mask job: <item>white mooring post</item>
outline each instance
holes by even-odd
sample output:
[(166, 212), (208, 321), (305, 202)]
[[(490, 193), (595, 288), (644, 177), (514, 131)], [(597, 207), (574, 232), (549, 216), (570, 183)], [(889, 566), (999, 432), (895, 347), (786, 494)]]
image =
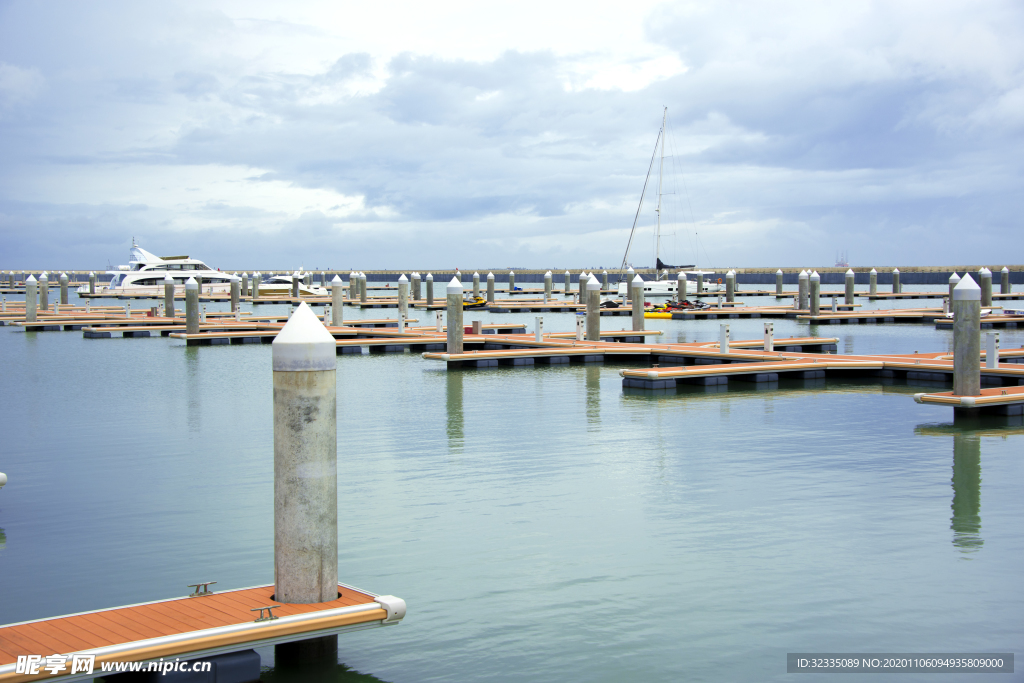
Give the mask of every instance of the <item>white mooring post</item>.
[(331, 290), (332, 302), (331, 311), (332, 315), (331, 320), (331, 325), (335, 327), (343, 325), (343, 282), (339, 276), (335, 275), (330, 284)]
[(48, 297), (49, 287), (47, 272), (42, 272), (38, 281), (39, 295), (39, 310), (46, 312), (49, 307)]
[(1012, 293), (1012, 288), (1010, 282), (1010, 276), (1008, 268), (1004, 266), (1000, 272), (1001, 277), (1000, 282), (1000, 294), (1008, 294)]
[(564, 274), (564, 296), (568, 297), (571, 292), (571, 274), (567, 269)]
[(232, 312), (236, 312), (240, 310), (239, 306), (241, 293), (241, 280), (237, 276), (233, 276), (230, 282), (230, 309)]
[(981, 307), (990, 307), (992, 304), (992, 272), (986, 267), (982, 267), (979, 271), (979, 282), (981, 294)]
[(88, 280), (89, 286), (89, 295), (95, 295), (96, 291), (96, 276), (94, 272), (90, 271)]
[(493, 272), (489, 272), (486, 279), (486, 291), (487, 295), (486, 297), (487, 303), (495, 303), (495, 280)]
[(873, 297), (877, 295), (877, 270), (873, 267), (869, 274), (869, 295)]
[(535, 342), (543, 342), (543, 317), (537, 316), (539, 317), (535, 317)]
[(726, 301), (731, 303), (735, 301), (735, 289), (736, 275), (734, 270), (731, 270), (726, 273)]
[(794, 300), (794, 309), (801, 310), (806, 310), (806, 304), (809, 272), (802, 270), (801, 271), (798, 277), (798, 286), (797, 295)]
[(999, 360), (1000, 337), (999, 332), (991, 332), (986, 335), (986, 368), (991, 369), (998, 368)]
[(398, 280), (398, 309), (400, 318), (408, 318), (409, 283), (408, 280), (403, 273)]
[(249, 296), (249, 276), (247, 273), (243, 272), (241, 276), (241, 284), (240, 288), (241, 296)]
[(609, 275), (607, 270), (602, 270), (602, 290), (607, 291), (609, 288)]
[(25, 318), (26, 322), (33, 323), (37, 321), (37, 305), (38, 293), (37, 295), (38, 285), (37, 280), (30, 274), (25, 281), (25, 291), (26, 299), (25, 308), (26, 314)]
[(463, 339), (464, 335), (463, 318), (463, 288), (458, 278), (454, 277), (447, 286), (447, 354), (462, 354), (464, 348)]
[(855, 273), (849, 268), (845, 275), (845, 280), (844, 303), (848, 305), (853, 305), (854, 301)]
[(427, 306), (433, 306), (434, 302), (434, 279), (431, 273), (427, 273), (425, 281), (426, 299)]
[(552, 273), (549, 269), (544, 276), (544, 289), (543, 302), (548, 303), (551, 298), (553, 287), (553, 277)]
[(480, 297), (480, 276), (479, 272), (473, 272), (473, 296), (474, 300)]
[(359, 275), (360, 293), (360, 302), (363, 304), (367, 303), (367, 299), (368, 295), (367, 290), (367, 277), (365, 273), (361, 271)]
[(900, 276), (900, 272), (898, 268), (894, 268), (892, 272), (892, 293), (897, 294), (901, 292)]
[(586, 284), (586, 337), (587, 341), (600, 341), (600, 295), (601, 285), (596, 276), (592, 275)]
[(274, 450), (274, 523), (275, 601), (285, 603), (311, 604), (335, 600), (338, 594), (338, 545), (337, 410), (336, 341), (304, 301), (299, 306), (275, 338), (272, 347)]
[(640, 276), (636, 274), (631, 283), (632, 315), (632, 329), (635, 331), (642, 331), (645, 329), (644, 308), (644, 282)]
[(436, 311), (436, 333), (439, 335), (444, 332), (443, 313), (442, 311)]
[(258, 300), (259, 296), (259, 289), (262, 277), (259, 271), (254, 271), (252, 279), (251, 295), (251, 299), (254, 303)]
[(59, 278), (60, 288), (60, 305), (66, 305), (69, 303), (68, 296), (68, 286), (69, 280), (66, 273), (62, 273)]
[(764, 322), (764, 345), (763, 350), (767, 352), (771, 352), (774, 350), (773, 345), (773, 323), (769, 322)]
[(687, 299), (687, 280), (685, 271), (680, 271), (677, 275), (677, 286), (675, 299), (677, 303), (681, 303)]
[(781, 268), (777, 270), (775, 278), (775, 282), (776, 298), (783, 296), (783, 282), (784, 276), (783, 272)]
[(720, 324), (719, 344), (721, 353), (730, 353), (730, 328), (729, 324)]
[(955, 288), (953, 300), (954, 332), (954, 383), (953, 394), (959, 396), (976, 396), (980, 394), (980, 325), (981, 289), (967, 273)]
[(949, 297), (950, 301), (953, 301), (954, 291), (955, 288), (959, 283), (961, 279), (956, 272), (953, 272), (948, 281)]
[(350, 301), (355, 301), (358, 297), (358, 275), (354, 270), (349, 273), (348, 297)]
[(414, 302), (422, 299), (421, 275), (417, 272), (411, 274), (411, 291), (410, 295)]
[(696, 297), (700, 298), (704, 292), (703, 272), (699, 270), (696, 274)]
[(820, 275), (814, 270), (809, 277), (809, 289), (808, 293), (809, 299), (809, 308), (811, 317), (820, 315)]
[(199, 321), (198, 284), (194, 278), (190, 277), (186, 282), (185, 287), (185, 302), (186, 334), (197, 334), (199, 331)]
[(509, 273), (509, 281), (508, 290), (510, 294), (510, 297), (515, 288), (515, 276), (514, 271), (510, 270)]

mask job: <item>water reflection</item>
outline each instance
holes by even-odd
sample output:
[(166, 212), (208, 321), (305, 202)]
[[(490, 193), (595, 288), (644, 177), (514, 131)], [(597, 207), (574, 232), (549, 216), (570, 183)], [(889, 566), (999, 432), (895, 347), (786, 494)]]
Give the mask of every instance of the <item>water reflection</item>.
[(199, 346), (186, 346), (184, 353), (186, 367), (187, 415), (187, 424), (190, 432), (200, 432), (202, 425), (202, 390), (200, 377), (199, 352)]
[(0, 551), (4, 550), (6, 543), (6, 535), (4, 529), (0, 527)]
[(458, 370), (449, 370), (446, 374), (446, 430), (450, 452), (462, 453), (464, 442), (464, 416), (463, 391), (464, 373)]
[(269, 668), (261, 671), (260, 681), (264, 683), (308, 683), (312, 681), (323, 683), (369, 683), (380, 682), (384, 680), (372, 675), (359, 672), (341, 663), (334, 666), (315, 669), (303, 668)]
[(592, 431), (598, 428), (600, 424), (600, 385), (601, 367), (597, 365), (589, 365), (585, 367), (586, 407), (586, 413), (588, 425), (588, 431)]
[(972, 433), (954, 434), (954, 453), (952, 482), (953, 492), (951, 527), (954, 535), (952, 543), (964, 553), (978, 552), (983, 544), (981, 537), (980, 498), (981, 473), (980, 458), (980, 436)]

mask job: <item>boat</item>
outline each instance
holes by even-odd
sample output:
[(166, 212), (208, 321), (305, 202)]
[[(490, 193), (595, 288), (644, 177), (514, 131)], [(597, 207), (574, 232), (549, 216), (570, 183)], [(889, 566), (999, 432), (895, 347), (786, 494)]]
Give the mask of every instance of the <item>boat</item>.
[[(656, 275), (654, 280), (644, 282), (644, 297), (675, 297), (678, 286), (678, 274), (673, 275), (669, 270), (683, 271), (687, 280), (687, 293), (692, 292), (698, 295), (723, 291), (726, 287), (719, 281), (710, 280), (714, 273), (700, 270), (687, 270), (696, 268), (695, 264), (676, 266), (664, 264), (660, 258), (661, 225), (665, 149), (665, 142), (667, 130), (667, 107), (664, 107), (662, 127), (659, 131), (651, 161), (621, 267), (620, 272), (626, 270), (629, 254), (653, 168), (654, 161), (660, 151), (660, 159), (658, 180), (655, 237), (655, 265)], [(617, 290), (618, 296), (627, 296), (630, 283), (622, 279), (618, 284)], [(697, 291), (697, 276), (703, 277), (701, 292)]]
[(293, 283), (298, 280), (300, 296), (330, 296), (331, 292), (327, 288), (310, 285), (306, 285), (304, 280), (305, 276), (301, 268), (290, 275), (274, 275), (262, 280), (258, 288), (260, 297), (291, 296), (293, 289)]
[(488, 306), (487, 300), (483, 297), (478, 296), (476, 297), (470, 297), (465, 299), (463, 303), (463, 309), (471, 309), (484, 308)]
[[(176, 289), (184, 290), (184, 286), (189, 278), (195, 278), (197, 282), (201, 281), (204, 292), (225, 293), (230, 291), (230, 283), (236, 277), (212, 268), (200, 260), (184, 256), (172, 256), (158, 257), (138, 246), (133, 238), (128, 265), (121, 265), (113, 270), (105, 271), (111, 278), (110, 282), (102, 285), (96, 283), (96, 295), (150, 294), (161, 297), (164, 292), (164, 280), (169, 276), (175, 283)], [(89, 294), (89, 285), (83, 285), (76, 290), (80, 294)]]

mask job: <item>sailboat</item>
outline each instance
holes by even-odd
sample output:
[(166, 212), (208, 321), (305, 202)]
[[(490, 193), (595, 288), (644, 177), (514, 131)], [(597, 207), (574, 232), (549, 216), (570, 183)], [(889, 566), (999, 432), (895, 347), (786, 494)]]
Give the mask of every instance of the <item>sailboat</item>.
[[(672, 275), (669, 271), (684, 271), (687, 278), (687, 293), (699, 294), (723, 291), (724, 287), (719, 283), (703, 280), (701, 292), (697, 292), (697, 276), (713, 275), (699, 270), (687, 270), (697, 268), (695, 264), (677, 266), (664, 264), (660, 258), (661, 223), (666, 133), (667, 129), (667, 105), (663, 110), (663, 122), (657, 138), (656, 143), (629, 239), (620, 270), (625, 271), (640, 212), (643, 204), (652, 171), (655, 158), (660, 154), (657, 195), (655, 238), (655, 254), (656, 274), (655, 279), (644, 283), (644, 297), (674, 297), (678, 286), (678, 275)], [(630, 283), (622, 279), (618, 284), (618, 295), (625, 296)]]

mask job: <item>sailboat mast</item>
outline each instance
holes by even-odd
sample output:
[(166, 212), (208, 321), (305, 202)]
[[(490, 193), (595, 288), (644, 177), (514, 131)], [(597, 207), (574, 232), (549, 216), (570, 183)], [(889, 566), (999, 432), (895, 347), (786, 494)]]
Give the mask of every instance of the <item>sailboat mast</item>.
[(655, 257), (656, 280), (661, 280), (661, 272), (657, 265), (660, 257), (660, 226), (664, 157), (664, 149), (666, 132), (667, 108), (665, 105), (663, 113), (663, 123), (660, 136), (661, 140), (661, 149), (658, 186), (658, 201), (656, 210), (657, 218), (655, 241)]

